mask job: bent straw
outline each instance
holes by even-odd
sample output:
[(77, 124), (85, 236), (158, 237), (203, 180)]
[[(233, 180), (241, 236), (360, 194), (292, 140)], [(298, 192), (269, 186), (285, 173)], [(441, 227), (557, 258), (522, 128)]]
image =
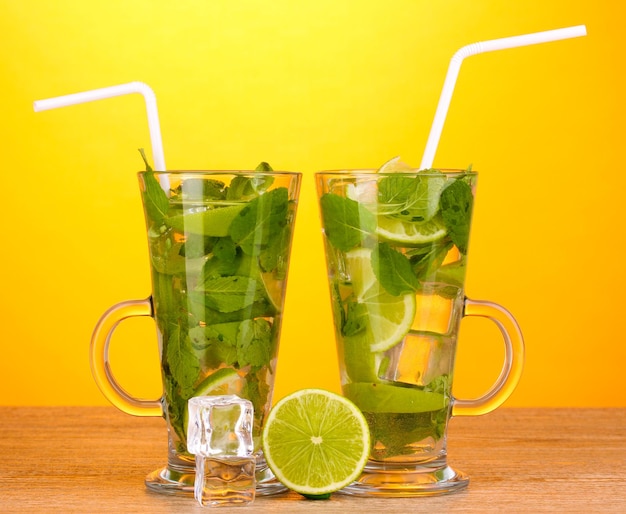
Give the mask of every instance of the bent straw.
[(154, 92), (147, 84), (140, 82), (131, 82), (125, 84), (102, 88), (94, 90), (61, 96), (48, 99), (40, 100), (34, 102), (34, 110), (36, 112), (83, 103), (98, 100), (135, 93), (141, 94), (144, 99), (146, 108), (155, 168), (156, 171), (166, 171), (156, 99)]
[(492, 51), (531, 45), (583, 36), (587, 34), (585, 25), (571, 27), (516, 36), (474, 43), (464, 46), (455, 53), (451, 59), (425, 149), (420, 168), (425, 169), (431, 168), (456, 82), (463, 60), (469, 56)]

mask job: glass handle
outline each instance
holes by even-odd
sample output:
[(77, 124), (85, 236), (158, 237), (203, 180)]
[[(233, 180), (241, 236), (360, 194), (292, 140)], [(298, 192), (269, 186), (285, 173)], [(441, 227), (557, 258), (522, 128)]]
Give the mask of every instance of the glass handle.
[(109, 361), (109, 347), (112, 334), (119, 323), (125, 319), (136, 316), (152, 316), (152, 302), (150, 297), (143, 300), (129, 300), (114, 305), (105, 312), (97, 323), (92, 335), (90, 351), (90, 360), (91, 370), (95, 381), (104, 396), (115, 406), (126, 413), (137, 416), (162, 416), (163, 413), (161, 399), (153, 400), (138, 399), (130, 395), (115, 379)]
[(480, 415), (488, 413), (499, 407), (511, 394), (519, 382), (523, 368), (524, 356), (524, 343), (522, 334), (517, 322), (510, 312), (503, 307), (493, 302), (472, 300), (465, 297), (464, 316), (476, 316), (488, 318), (497, 325), (503, 337), (505, 348), (504, 362), (499, 377), (489, 391), (479, 398), (469, 400), (459, 399), (453, 399), (452, 416)]

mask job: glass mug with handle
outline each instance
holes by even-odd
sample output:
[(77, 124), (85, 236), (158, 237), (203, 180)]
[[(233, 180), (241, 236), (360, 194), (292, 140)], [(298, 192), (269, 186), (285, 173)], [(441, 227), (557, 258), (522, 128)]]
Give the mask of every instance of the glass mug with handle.
[[(494, 303), (472, 300), (465, 296), (464, 287), (471, 218), (477, 175), (471, 171), (406, 170), (386, 173), (374, 170), (331, 171), (316, 173), (316, 179), (343, 394), (359, 407), (367, 419), (371, 435), (370, 460), (359, 480), (341, 491), (348, 494), (364, 496), (416, 496), (449, 493), (466, 487), (469, 479), (464, 473), (455, 471), (447, 464), (446, 435), (449, 420), (454, 416), (485, 414), (500, 406), (516, 387), (522, 371), (524, 348), (522, 334), (514, 317), (504, 308)], [(456, 399), (451, 394), (458, 330), (464, 316), (480, 316), (492, 320), (502, 333), (505, 349), (504, 365), (499, 377), (489, 391), (477, 400)]]
[[(253, 432), (257, 462), (257, 495), (268, 495), (285, 491), (266, 465), (260, 447), (260, 434), (271, 402), (291, 245), (301, 174), (292, 172), (254, 171), (180, 171), (158, 172), (147, 171), (138, 174), (146, 222), (152, 277), (152, 294), (148, 299), (125, 301), (113, 306), (101, 317), (92, 336), (90, 358), (94, 379), (106, 398), (121, 410), (136, 416), (164, 416), (168, 426), (168, 464), (145, 477), (147, 488), (164, 493), (193, 495), (195, 463), (185, 444), (188, 420), (187, 401), (194, 396), (234, 394), (253, 402), (255, 417)], [(116, 326), (123, 320), (133, 316), (150, 316), (156, 321), (164, 396), (155, 400), (135, 399), (116, 381), (109, 362), (109, 345)]]

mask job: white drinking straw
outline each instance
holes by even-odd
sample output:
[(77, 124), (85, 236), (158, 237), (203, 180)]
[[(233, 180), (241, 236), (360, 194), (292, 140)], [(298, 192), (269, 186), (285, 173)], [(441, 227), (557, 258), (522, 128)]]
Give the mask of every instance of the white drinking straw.
[(464, 59), (469, 56), (487, 52), (525, 46), (583, 36), (587, 34), (585, 25), (571, 27), (510, 37), (473, 43), (460, 48), (452, 57), (444, 83), (421, 163), (420, 169), (431, 168), (440, 138), (442, 130), (461, 65)]
[(40, 100), (34, 102), (34, 110), (37, 112), (62, 107), (135, 93), (140, 93), (143, 97), (145, 102), (151, 141), (152, 152), (156, 171), (165, 171), (166, 169), (162, 143), (159, 119), (156, 101), (156, 97), (152, 89), (146, 84), (142, 82), (131, 82), (129, 83), (61, 96), (48, 99)]

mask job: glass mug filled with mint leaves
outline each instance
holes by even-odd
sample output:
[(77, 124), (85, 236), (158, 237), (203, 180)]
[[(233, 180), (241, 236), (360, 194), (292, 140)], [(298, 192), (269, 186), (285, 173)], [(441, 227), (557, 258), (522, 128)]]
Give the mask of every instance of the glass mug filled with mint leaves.
[[(498, 304), (466, 298), (464, 288), (470, 226), (477, 176), (473, 171), (413, 170), (393, 158), (379, 170), (319, 172), (316, 177), (343, 394), (358, 406), (368, 421), (371, 439), (370, 459), (358, 481), (343, 489), (343, 493), (362, 496), (415, 496), (448, 493), (467, 487), (469, 477), (447, 466), (446, 435), (448, 423), (452, 416), (485, 414), (500, 406), (513, 391), (521, 375), (524, 349), (522, 335), (513, 316)], [(451, 395), (458, 330), (464, 316), (480, 316), (492, 320), (499, 328), (505, 344), (504, 364), (499, 377), (489, 391), (480, 398), (466, 401)]]
[[(257, 495), (281, 493), (286, 489), (276, 480), (264, 461), (260, 445), (260, 434), (271, 403), (296, 206), (301, 178), (299, 173), (272, 171), (264, 162), (256, 171), (196, 171), (142, 172), (138, 174), (145, 215), (152, 275), (152, 295), (144, 300), (125, 301), (111, 307), (102, 317), (94, 330), (91, 346), (91, 365), (95, 380), (106, 397), (121, 410), (137, 416), (164, 416), (167, 425), (169, 449), (167, 465), (146, 476), (147, 487), (158, 492), (193, 495), (195, 466), (193, 455), (187, 452), (186, 437), (188, 420), (187, 403), (194, 396), (234, 394), (253, 402), (255, 419), (253, 434), (257, 459)], [(156, 400), (135, 399), (116, 381), (109, 363), (109, 344), (113, 331), (120, 321), (133, 316), (151, 316), (156, 322), (164, 396)]]

